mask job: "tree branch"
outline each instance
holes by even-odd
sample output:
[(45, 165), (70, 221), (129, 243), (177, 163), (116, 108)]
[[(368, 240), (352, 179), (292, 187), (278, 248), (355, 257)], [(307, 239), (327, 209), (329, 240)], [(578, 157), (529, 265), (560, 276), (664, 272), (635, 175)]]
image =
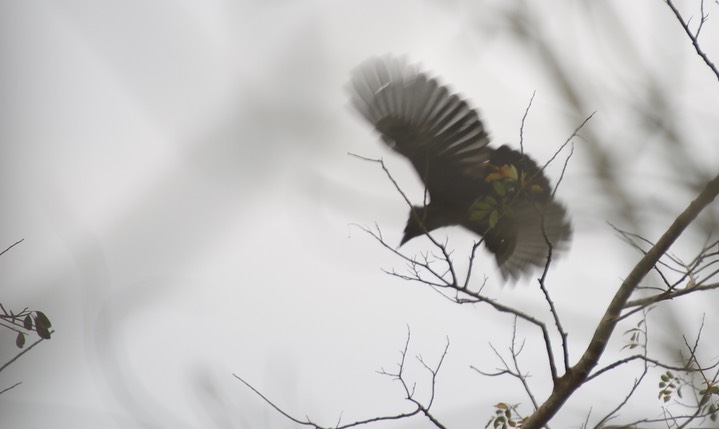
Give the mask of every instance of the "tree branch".
[(596, 330), (590, 343), (578, 363), (559, 379), (549, 397), (531, 417), (525, 422), (524, 429), (540, 428), (546, 424), (556, 413), (575, 390), (585, 382), (591, 371), (597, 364), (617, 324), (622, 311), (632, 293), (639, 283), (654, 266), (675, 241), (694, 220), (702, 210), (710, 204), (719, 193), (719, 174), (705, 186), (705, 187), (695, 200), (681, 213), (658, 241), (644, 256), (636, 265), (626, 278), (610, 303)]
[(691, 41), (696, 52), (704, 61), (711, 70), (717, 79), (719, 80), (719, 70), (713, 62), (709, 59), (707, 55), (702, 49), (699, 44), (698, 39), (703, 24), (706, 20), (707, 16), (703, 13), (703, 0), (702, 1), (702, 7), (700, 23), (696, 32), (694, 33), (690, 30), (688, 22), (685, 21), (680, 13), (671, 0), (665, 0)]

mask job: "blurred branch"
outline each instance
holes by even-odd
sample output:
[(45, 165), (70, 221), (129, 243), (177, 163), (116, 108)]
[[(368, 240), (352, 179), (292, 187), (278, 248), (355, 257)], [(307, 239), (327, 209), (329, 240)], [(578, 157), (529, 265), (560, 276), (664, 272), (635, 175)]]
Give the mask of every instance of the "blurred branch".
[[(593, 110), (585, 101), (583, 96), (585, 82), (575, 83), (576, 71), (566, 66), (559, 51), (544, 36), (539, 26), (533, 19), (527, 7), (507, 8), (505, 20), (511, 25), (515, 35), (519, 38), (525, 46), (535, 48), (540, 59), (558, 92), (567, 104), (567, 109), (576, 112), (584, 112)], [(623, 177), (616, 172), (623, 171), (612, 156), (611, 147), (602, 143), (601, 136), (591, 129), (587, 129), (586, 145), (594, 172), (605, 192), (614, 202), (613, 207), (617, 208), (619, 213), (633, 226), (639, 226), (636, 216), (637, 204), (622, 184)], [(576, 53), (572, 52), (573, 64)]]

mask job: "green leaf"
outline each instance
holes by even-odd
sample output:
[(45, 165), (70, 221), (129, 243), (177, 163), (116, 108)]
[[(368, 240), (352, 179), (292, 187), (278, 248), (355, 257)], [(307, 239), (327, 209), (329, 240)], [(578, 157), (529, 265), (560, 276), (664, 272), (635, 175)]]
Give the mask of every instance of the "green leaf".
[(35, 329), (37, 333), (41, 338), (46, 339), (50, 339), (51, 335), (49, 331), (51, 324), (49, 320), (45, 314), (39, 311), (36, 311), (35, 322)]
[(472, 211), (470, 214), (470, 220), (475, 221), (482, 221), (486, 216), (486, 212), (482, 211)]
[(493, 210), (490, 215), (489, 220), (489, 224), (490, 228), (494, 228), (498, 222), (499, 214), (496, 210)]
[(500, 181), (494, 181), (496, 182), (492, 182), (492, 186), (495, 193), (502, 197), (503, 197), (507, 194), (506, 193), (507, 190), (504, 184)]
[(25, 343), (25, 336), (22, 332), (18, 332), (18, 334), (16, 338), (16, 346), (19, 348), (23, 348), (23, 347)]
[(36, 316), (35, 319), (36, 324), (38, 323), (42, 325), (43, 327), (48, 329), (52, 327), (51, 323), (47, 317), (43, 312), (39, 311), (35, 311)]
[(494, 205), (485, 199), (475, 202), (472, 207), (473, 210), (487, 210), (491, 209)]
[(664, 382), (666, 382), (670, 379), (669, 378), (666, 374), (662, 374), (661, 376), (661, 380)]
[(26, 330), (32, 330), (33, 323), (32, 322), (32, 318), (30, 314), (27, 314), (23, 321), (23, 325)]

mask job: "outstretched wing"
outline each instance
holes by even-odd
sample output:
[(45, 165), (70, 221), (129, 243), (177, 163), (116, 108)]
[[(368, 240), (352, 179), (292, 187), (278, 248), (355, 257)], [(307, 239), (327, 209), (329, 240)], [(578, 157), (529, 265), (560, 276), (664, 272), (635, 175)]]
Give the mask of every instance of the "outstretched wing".
[(483, 177), (479, 167), (488, 160), (492, 150), (488, 148), (489, 138), (476, 112), (456, 94), (450, 94), (447, 88), (401, 59), (390, 57), (369, 59), (354, 71), (352, 79), (352, 103), (359, 113), (379, 131), (384, 142), (410, 160), (429, 192), (432, 201), (458, 205), (468, 204), (474, 183), (481, 183)]
[(553, 259), (567, 250), (572, 231), (565, 208), (560, 204), (552, 200), (543, 205), (526, 199), (518, 199), (512, 206), (511, 218), (498, 222), (494, 230), (485, 235), (485, 243), (488, 249), (494, 253), (497, 263), (504, 278), (511, 278), (515, 280), (523, 275), (544, 267), (547, 261), (551, 244)]

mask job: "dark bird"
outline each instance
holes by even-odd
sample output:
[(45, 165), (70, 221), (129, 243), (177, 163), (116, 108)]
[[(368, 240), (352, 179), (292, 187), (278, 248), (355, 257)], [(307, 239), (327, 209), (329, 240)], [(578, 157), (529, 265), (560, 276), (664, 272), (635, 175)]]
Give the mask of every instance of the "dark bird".
[(572, 231), (565, 208), (553, 198), (553, 190), (542, 170), (529, 156), (503, 145), (496, 149), (489, 146), (489, 137), (475, 110), (456, 94), (451, 94), (445, 86), (397, 57), (370, 58), (353, 72), (351, 83), (351, 102), (356, 109), (379, 133), (387, 145), (409, 159), (426, 187), (430, 202), (424, 206), (412, 206), (401, 243), (441, 227), (459, 225), (482, 236), (486, 247), (494, 256), (504, 278), (515, 279), (545, 265), (551, 244), (554, 257), (567, 248)]

